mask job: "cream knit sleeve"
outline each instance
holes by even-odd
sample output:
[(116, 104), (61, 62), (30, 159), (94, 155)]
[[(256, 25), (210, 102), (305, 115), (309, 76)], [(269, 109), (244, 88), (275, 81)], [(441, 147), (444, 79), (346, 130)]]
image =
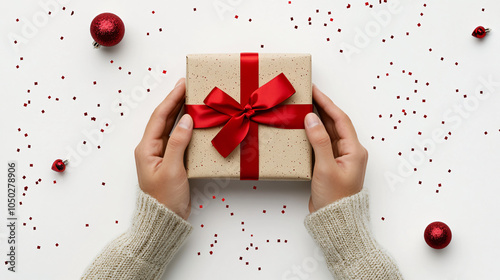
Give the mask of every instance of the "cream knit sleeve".
[(403, 279), (397, 266), (390, 256), (385, 253), (373, 237), (369, 229), (369, 201), (367, 192), (364, 190), (359, 193), (342, 199), (318, 210), (313, 213), (308, 215), (305, 220), (305, 225), (311, 235), (324, 253), (326, 262), (329, 269), (336, 279)]
[(126, 232), (108, 244), (87, 269), (81, 279), (159, 279), (162, 275), (166, 266), (183, 243), (193, 228), (189, 223), (160, 203), (155, 199), (149, 195), (139, 190), (136, 209), (131, 228)]

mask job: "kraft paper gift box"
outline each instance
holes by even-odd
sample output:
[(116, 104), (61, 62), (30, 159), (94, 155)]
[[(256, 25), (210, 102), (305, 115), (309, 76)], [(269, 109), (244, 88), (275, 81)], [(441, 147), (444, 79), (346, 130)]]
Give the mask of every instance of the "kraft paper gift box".
[[(187, 65), (185, 111), (193, 117), (195, 127), (186, 154), (186, 167), (188, 178), (229, 178), (245, 180), (311, 180), (312, 172), (312, 150), (303, 126), (305, 113), (312, 112), (311, 54), (269, 54), (243, 53), (241, 54), (195, 54), (187, 56)], [(265, 111), (259, 111), (263, 103), (274, 103)], [(233, 148), (242, 136), (242, 143)]]

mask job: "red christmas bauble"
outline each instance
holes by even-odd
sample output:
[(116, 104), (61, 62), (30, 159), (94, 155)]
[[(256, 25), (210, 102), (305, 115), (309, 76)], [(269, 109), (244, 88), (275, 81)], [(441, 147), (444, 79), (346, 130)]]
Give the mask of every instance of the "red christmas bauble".
[(489, 28), (484, 28), (483, 26), (479, 26), (475, 28), (472, 34), (472, 36), (476, 37), (477, 38), (483, 38), (487, 35), (485, 34), (490, 31)]
[(125, 31), (125, 27), (123, 22), (117, 15), (110, 13), (103, 13), (96, 16), (91, 23), (90, 28), (90, 32), (94, 41), (94, 45), (97, 49), (100, 45), (109, 47), (117, 44), (121, 41), (124, 36)]
[(424, 232), (424, 238), (427, 244), (431, 247), (435, 249), (442, 249), (446, 247), (451, 241), (452, 237), (452, 233), (450, 228), (446, 224), (442, 222), (437, 221), (432, 223), (427, 226)]
[(51, 169), (57, 172), (62, 172), (64, 171), (66, 167), (67, 161), (64, 161), (60, 159), (56, 159), (52, 165)]

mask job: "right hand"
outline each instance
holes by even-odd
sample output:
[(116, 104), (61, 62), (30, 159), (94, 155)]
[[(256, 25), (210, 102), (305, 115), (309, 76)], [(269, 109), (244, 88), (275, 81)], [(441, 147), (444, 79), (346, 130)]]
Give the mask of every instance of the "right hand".
[(309, 113), (305, 118), (305, 128), (307, 136), (313, 148), (315, 156), (315, 161), (311, 186), (311, 195), (309, 203), (309, 211), (312, 213), (319, 209), (328, 205), (342, 198), (356, 194), (362, 190), (368, 157), (368, 152), (360, 143), (358, 139), (353, 125), (349, 117), (340, 109), (336, 106), (330, 98), (323, 93), (315, 86), (313, 86), (313, 98), (319, 114), (323, 122), (318, 117), (315, 113)]

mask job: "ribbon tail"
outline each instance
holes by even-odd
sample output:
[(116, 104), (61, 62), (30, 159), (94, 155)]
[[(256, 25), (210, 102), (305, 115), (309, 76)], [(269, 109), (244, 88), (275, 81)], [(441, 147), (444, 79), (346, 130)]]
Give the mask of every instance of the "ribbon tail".
[(241, 115), (241, 116), (231, 118), (211, 141), (213, 145), (221, 155), (225, 158), (241, 143), (248, 133), (249, 128), (250, 124), (250, 120)]

